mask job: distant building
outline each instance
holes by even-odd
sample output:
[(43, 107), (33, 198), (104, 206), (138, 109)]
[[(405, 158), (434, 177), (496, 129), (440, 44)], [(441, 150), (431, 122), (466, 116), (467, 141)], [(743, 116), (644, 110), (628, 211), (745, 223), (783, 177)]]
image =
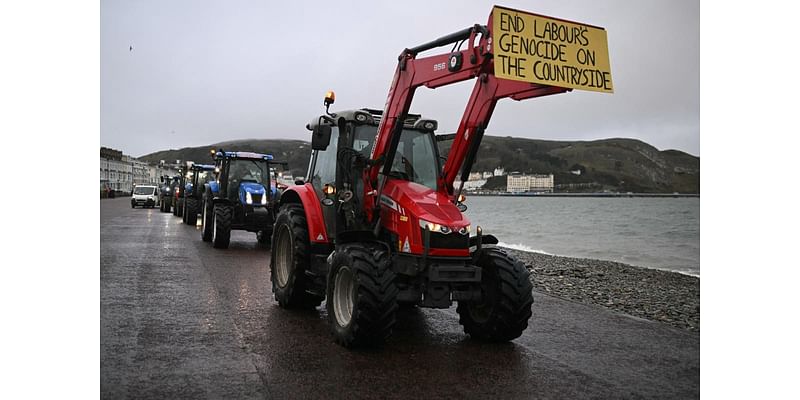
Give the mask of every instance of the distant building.
[(494, 176), (492, 172), (491, 171), (487, 171), (482, 173), (482, 179), (486, 179), (490, 178)]
[(493, 176), (500, 176), (504, 175), (504, 170), (502, 167), (498, 167), (494, 169)]
[(539, 174), (532, 175), (528, 175), (516, 173), (507, 175), (507, 192), (513, 193), (536, 192), (553, 192), (554, 180), (552, 174), (543, 175)]
[(468, 181), (472, 181), (479, 180), (482, 178), (482, 174), (479, 172), (471, 172), (468, 177)]
[(467, 191), (472, 191), (477, 190), (481, 188), (486, 184), (487, 180), (483, 179), (478, 179), (476, 180), (469, 180), (465, 182), (463, 188)]
[(546, 175), (530, 175), (530, 184), (529, 191), (538, 192), (552, 192), (554, 187), (554, 178), (553, 174), (548, 174)]

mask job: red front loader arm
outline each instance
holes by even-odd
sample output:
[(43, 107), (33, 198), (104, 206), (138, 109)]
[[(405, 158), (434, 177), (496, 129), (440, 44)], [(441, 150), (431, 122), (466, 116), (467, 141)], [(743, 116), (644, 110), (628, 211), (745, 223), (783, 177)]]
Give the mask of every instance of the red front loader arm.
[[(488, 26), (477, 25), (402, 52), (388, 96), (371, 155), (372, 165), (365, 172), (365, 193), (374, 196), (372, 204), (365, 202), (366, 213), (374, 218), (373, 211), (377, 208), (384, 181), (378, 181), (379, 172), (388, 176), (398, 144), (404, 118), (408, 113), (416, 89), (421, 86), (435, 88), (479, 77), (472, 92), (441, 175), (439, 184), (454, 200), (457, 195), (453, 185), (458, 174), (462, 171), (462, 182), (466, 180), (482, 137), (498, 100), (507, 97), (519, 100), (569, 91), (569, 89), (495, 78), (492, 49), (492, 17), (490, 13)], [(465, 41), (468, 47), (464, 50), (417, 59), (418, 53), (435, 48)]]

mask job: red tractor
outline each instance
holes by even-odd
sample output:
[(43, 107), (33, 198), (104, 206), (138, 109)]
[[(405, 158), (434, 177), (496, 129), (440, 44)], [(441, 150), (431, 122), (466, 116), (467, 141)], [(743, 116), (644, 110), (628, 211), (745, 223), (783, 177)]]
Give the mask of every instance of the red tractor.
[[(495, 78), (491, 38), (491, 15), (489, 26), (477, 25), (402, 52), (384, 110), (364, 109), (331, 113), (328, 108), (335, 101), (332, 91), (325, 98), (326, 113), (315, 118), (307, 127), (312, 133), (312, 156), (306, 182), (291, 186), (282, 195), (272, 239), (271, 276), (274, 296), (282, 307), (317, 307), (326, 297), (328, 317), (335, 341), (346, 347), (382, 343), (391, 333), (398, 305), (447, 308), (456, 300), (460, 321), (469, 337), (490, 341), (508, 341), (519, 337), (528, 325), (533, 300), (528, 270), (522, 263), (493, 245), (499, 241), (478, 228), (472, 237), (461, 194), (497, 100), (508, 97), (518, 100), (566, 92), (570, 89)], [(476, 82), (458, 129), (445, 162), (441, 160), (437, 145), (437, 121), (408, 113), (415, 90), (421, 86), (434, 88), (476, 78)], [(418, 59), (420, 52), (465, 42), (468, 48)]]

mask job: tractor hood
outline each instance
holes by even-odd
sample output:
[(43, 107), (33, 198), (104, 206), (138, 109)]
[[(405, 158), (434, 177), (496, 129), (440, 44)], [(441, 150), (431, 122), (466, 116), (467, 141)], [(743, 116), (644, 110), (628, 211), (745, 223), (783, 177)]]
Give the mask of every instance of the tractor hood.
[(446, 196), (425, 186), (413, 182), (394, 179), (390, 179), (386, 184), (381, 202), (383, 206), (394, 209), (403, 215), (446, 226), (456, 231), (462, 227), (469, 226), (470, 222)]
[(246, 204), (246, 194), (250, 193), (251, 196), (256, 195), (262, 196), (266, 194), (264, 186), (258, 183), (250, 182), (242, 182), (239, 186), (239, 200), (241, 204)]

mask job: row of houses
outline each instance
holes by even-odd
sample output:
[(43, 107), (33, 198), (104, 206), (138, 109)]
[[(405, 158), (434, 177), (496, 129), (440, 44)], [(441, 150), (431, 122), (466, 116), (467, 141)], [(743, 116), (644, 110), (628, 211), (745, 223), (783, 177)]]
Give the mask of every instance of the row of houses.
[(177, 165), (164, 163), (163, 161), (157, 165), (151, 165), (128, 155), (123, 154), (121, 151), (104, 147), (100, 147), (100, 191), (107, 191), (109, 190), (117, 192), (130, 193), (135, 185), (156, 185), (160, 183), (160, 177), (166, 175), (176, 175), (178, 172)]

